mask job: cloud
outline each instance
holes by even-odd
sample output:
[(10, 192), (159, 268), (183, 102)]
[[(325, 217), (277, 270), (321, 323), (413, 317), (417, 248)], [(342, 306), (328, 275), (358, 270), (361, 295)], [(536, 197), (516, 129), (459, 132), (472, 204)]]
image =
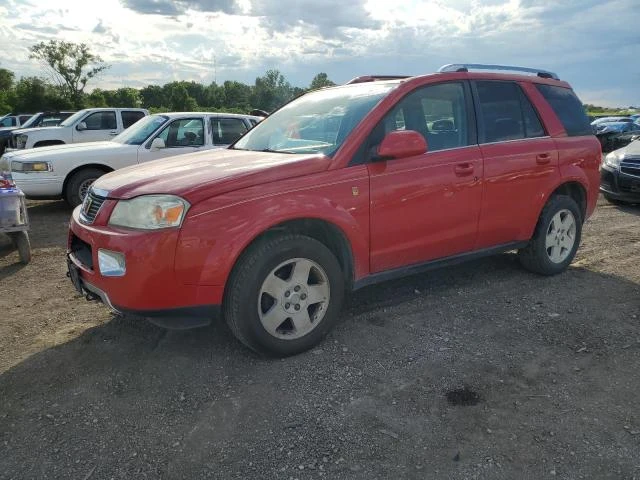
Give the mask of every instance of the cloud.
[(235, 0), (137, 0), (122, 0), (122, 4), (126, 7), (139, 13), (146, 14), (153, 14), (169, 16), (176, 16), (186, 13), (189, 9), (207, 12), (220, 12), (230, 14), (240, 13), (240, 9)]

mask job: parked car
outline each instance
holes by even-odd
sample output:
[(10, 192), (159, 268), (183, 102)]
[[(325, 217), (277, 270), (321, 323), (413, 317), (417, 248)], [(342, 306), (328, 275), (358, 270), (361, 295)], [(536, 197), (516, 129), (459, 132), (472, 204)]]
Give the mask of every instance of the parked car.
[(29, 119), (33, 114), (26, 114), (14, 115), (8, 114), (0, 117), (0, 128), (15, 127), (19, 127)]
[[(254, 350), (272, 355), (291, 355), (314, 347), (336, 322), (345, 293), (380, 281), (509, 250), (517, 249), (523, 267), (547, 276), (566, 270), (580, 243), (582, 225), (595, 209), (599, 188), (601, 151), (581, 104), (569, 85), (550, 72), (512, 67), (449, 65), (434, 74), (403, 79), (363, 81), (307, 93), (274, 112), (227, 149), (177, 157), (121, 169), (103, 176), (94, 183), (81, 206), (74, 210), (70, 224), (68, 262), (70, 280), (80, 292), (103, 301), (118, 312), (137, 314), (165, 327), (196, 327), (222, 315), (238, 339)], [(307, 138), (296, 122), (307, 124), (310, 115), (319, 119)], [(478, 70), (498, 68), (517, 73), (488, 73)], [(332, 133), (321, 136), (322, 124)]]
[(640, 203), (640, 138), (633, 141), (624, 147), (611, 152), (605, 157), (601, 167), (601, 177), (600, 190), (605, 198), (611, 203), (616, 204), (625, 204)]
[(108, 108), (92, 108), (79, 111), (69, 117), (55, 127), (47, 127), (19, 129), (12, 132), (11, 149), (24, 149), (63, 144), (91, 142), (105, 140), (112, 138), (145, 116), (150, 114), (146, 109)]
[(75, 112), (70, 111), (68, 112), (40, 112), (33, 115), (23, 124), (20, 126), (8, 127), (0, 128), (0, 156), (3, 154), (11, 139), (12, 132), (19, 128), (30, 128), (50, 126), (56, 126)]
[(598, 125), (599, 130), (596, 135), (601, 144), (603, 153), (607, 153), (618, 149), (628, 145), (631, 141), (640, 136), (640, 124), (632, 122), (614, 122)]
[(604, 117), (598, 118), (591, 122), (591, 125), (598, 125), (606, 123), (619, 122), (631, 122), (635, 121), (630, 117), (618, 116), (612, 116), (608, 117)]
[(250, 129), (260, 117), (221, 113), (200, 113), (188, 112), (158, 114), (145, 117), (110, 141), (54, 146), (43, 148), (9, 152), (2, 159), (0, 171), (10, 172), (15, 182), (29, 198), (64, 198), (72, 207), (80, 204), (91, 184), (101, 175), (123, 167), (171, 156), (228, 146)]

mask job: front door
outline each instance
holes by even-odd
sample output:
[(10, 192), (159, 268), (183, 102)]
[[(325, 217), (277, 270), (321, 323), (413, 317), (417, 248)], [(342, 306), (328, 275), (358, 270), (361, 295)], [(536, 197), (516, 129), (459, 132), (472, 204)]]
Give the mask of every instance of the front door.
[[(138, 154), (138, 162), (140, 163), (167, 157), (200, 151), (207, 142), (205, 140), (204, 119), (200, 117), (176, 119), (172, 121), (154, 137), (150, 138), (147, 142), (139, 147)], [(164, 144), (163, 148), (152, 147), (151, 144), (155, 138), (159, 138), (163, 140)]]
[(483, 166), (481, 152), (475, 141), (475, 126), (469, 106), (470, 94), (468, 85), (463, 82), (450, 82), (421, 87), (404, 98), (386, 116), (371, 134), (370, 143), (372, 150), (390, 130), (416, 130), (427, 139), (428, 149), (426, 153), (408, 158), (379, 161), (372, 160), (368, 165), (370, 177), (370, 228), (371, 272), (373, 273), (454, 255), (472, 250), (475, 242), (481, 201)]
[(92, 113), (83, 118), (79, 123), (84, 123), (86, 127), (84, 130), (77, 130), (77, 124), (73, 131), (73, 143), (101, 141), (106, 141), (111, 139), (120, 132), (117, 125), (116, 112), (112, 110), (108, 111), (100, 111)]

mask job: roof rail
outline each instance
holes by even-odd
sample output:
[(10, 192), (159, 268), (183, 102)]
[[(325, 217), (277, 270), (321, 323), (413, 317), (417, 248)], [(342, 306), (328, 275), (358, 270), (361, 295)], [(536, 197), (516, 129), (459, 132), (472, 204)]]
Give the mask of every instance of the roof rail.
[(388, 75), (366, 75), (360, 76), (354, 78), (345, 84), (351, 84), (369, 82), (375, 81), (388, 80), (403, 79), (410, 78), (410, 76)]
[(552, 72), (546, 70), (515, 66), (483, 64), (449, 64), (441, 67), (438, 71), (439, 73), (454, 72), (467, 72), (472, 69), (475, 70), (488, 70), (509, 71), (533, 74), (543, 78), (549, 78), (559, 80), (558, 75)]

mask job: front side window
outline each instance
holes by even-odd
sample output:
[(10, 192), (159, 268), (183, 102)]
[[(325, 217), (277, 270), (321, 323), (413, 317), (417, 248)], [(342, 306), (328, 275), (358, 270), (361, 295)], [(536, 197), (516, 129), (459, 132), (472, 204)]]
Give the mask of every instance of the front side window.
[(283, 153), (319, 153), (330, 156), (336, 152), (351, 132), (370, 111), (392, 90), (398, 86), (399, 82), (372, 82), (347, 85), (308, 93), (286, 105), (262, 121), (236, 142), (232, 148), (257, 151), (271, 151)]
[(420, 88), (403, 98), (385, 117), (375, 128), (370, 138), (370, 145), (375, 148), (389, 131), (400, 130), (412, 130), (418, 132), (426, 139), (429, 151), (434, 151), (462, 147), (469, 145), (469, 129), (464, 88), (462, 83), (455, 82), (432, 85)]
[(0, 121), (0, 126), (3, 127), (9, 127), (16, 126), (16, 119), (13, 117), (7, 117), (1, 120)]
[(239, 139), (248, 129), (244, 122), (238, 118), (212, 118), (212, 123), (213, 141), (214, 145), (230, 145)]
[(180, 119), (172, 122), (157, 136), (165, 141), (165, 146), (170, 148), (175, 147), (200, 146), (204, 145), (204, 128), (202, 119)]
[(87, 130), (114, 130), (117, 128), (115, 112), (111, 111), (105, 111), (101, 112), (96, 112), (86, 117), (83, 121), (86, 124)]

